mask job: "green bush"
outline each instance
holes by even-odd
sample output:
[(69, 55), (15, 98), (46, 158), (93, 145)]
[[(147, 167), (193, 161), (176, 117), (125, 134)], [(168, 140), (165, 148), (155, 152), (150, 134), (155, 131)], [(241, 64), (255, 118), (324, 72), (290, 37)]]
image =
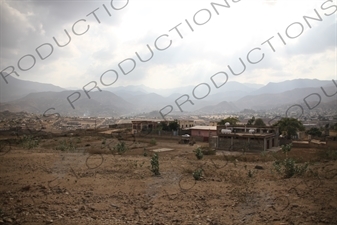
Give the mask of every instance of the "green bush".
[(281, 146), (281, 148), (283, 152), (286, 156), (287, 158), (287, 153), (291, 150), (292, 146), (291, 142), (290, 144), (284, 145)]
[(202, 177), (203, 170), (200, 168), (196, 169), (193, 173), (193, 176), (195, 180), (200, 180)]
[(200, 147), (198, 148), (194, 151), (195, 153), (195, 155), (199, 161), (200, 160), (203, 158), (203, 153), (201, 148)]
[(114, 151), (118, 151), (116, 152), (121, 155), (124, 154), (127, 150), (127, 145), (126, 147), (125, 142), (120, 142), (114, 147)]
[(158, 154), (156, 153), (152, 156), (151, 161), (151, 170), (154, 174), (155, 175), (160, 175), (159, 168), (159, 163)]
[(295, 175), (300, 176), (298, 175), (302, 175), (307, 171), (309, 163), (305, 163), (302, 165), (298, 165), (296, 164), (294, 159), (290, 158), (287, 158), (283, 160), (278, 160), (273, 163), (274, 169), (279, 173), (284, 175), (284, 178), (289, 178)]

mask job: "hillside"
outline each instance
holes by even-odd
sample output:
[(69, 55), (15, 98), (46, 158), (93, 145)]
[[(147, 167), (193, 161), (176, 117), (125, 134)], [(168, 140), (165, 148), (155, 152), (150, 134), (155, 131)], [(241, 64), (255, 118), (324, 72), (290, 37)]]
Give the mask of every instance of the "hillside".
[(0, 77), (0, 102), (2, 103), (11, 101), (19, 99), (31, 93), (44, 92), (50, 91), (54, 92), (58, 92), (65, 91), (65, 89), (51, 84), (47, 84), (43, 83), (28, 81), (18, 79), (12, 76), (8, 76), (7, 78), (8, 84), (6, 83), (2, 77)]
[[(33, 113), (42, 114), (49, 108), (55, 108), (55, 111), (50, 111), (50, 113), (55, 113), (57, 112), (65, 116), (114, 116), (122, 114), (127, 113), (134, 108), (132, 104), (112, 93), (107, 91), (99, 92), (90, 92), (91, 99), (88, 99), (84, 92), (80, 91), (81, 95), (81, 98), (73, 103), (76, 109), (73, 109), (67, 100), (67, 97), (75, 91), (64, 91), (62, 92), (48, 92), (32, 93), (18, 100), (13, 101), (1, 104), (1, 111), (10, 110), (8, 111), (16, 112), (25, 111)], [(75, 99), (76, 95), (74, 95), (72, 99)]]

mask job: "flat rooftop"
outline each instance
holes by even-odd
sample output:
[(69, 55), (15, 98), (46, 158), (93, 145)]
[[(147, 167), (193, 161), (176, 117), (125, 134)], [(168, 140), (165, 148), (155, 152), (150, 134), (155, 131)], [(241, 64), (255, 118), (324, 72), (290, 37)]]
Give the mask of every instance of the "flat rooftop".
[(215, 126), (194, 126), (186, 129), (193, 130), (212, 130), (216, 131), (217, 129), (217, 127)]
[(222, 137), (226, 136), (227, 137), (272, 137), (276, 135), (273, 133), (225, 133), (223, 134), (219, 134), (218, 136)]

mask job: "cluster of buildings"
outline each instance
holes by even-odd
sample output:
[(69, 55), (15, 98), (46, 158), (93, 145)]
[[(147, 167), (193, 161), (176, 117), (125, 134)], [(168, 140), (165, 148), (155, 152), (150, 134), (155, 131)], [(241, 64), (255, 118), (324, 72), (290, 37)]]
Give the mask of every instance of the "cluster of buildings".
[[(84, 129), (97, 129), (107, 131), (115, 130), (116, 132), (125, 131), (135, 134), (151, 131), (151, 135), (179, 136), (188, 134), (193, 140), (201, 142), (208, 142), (211, 148), (222, 150), (234, 150), (234, 151), (247, 149), (252, 150), (266, 150), (280, 146), (280, 133), (278, 127), (264, 126), (248, 126), (247, 121), (243, 120), (235, 125), (228, 124), (224, 125), (218, 125), (216, 120), (212, 118), (205, 119), (200, 117), (196, 118), (189, 118), (167, 121), (160, 119), (138, 118), (126, 118), (122, 119), (90, 117), (83, 118), (77, 117), (67, 117), (57, 118), (51, 117), (40, 119), (33, 115), (23, 114), (9, 115), (3, 112), (0, 116), (0, 130), (38, 129), (50, 129), (62, 131)], [(163, 123), (168, 125), (173, 122), (177, 123), (177, 130), (167, 131), (162, 130)], [(330, 140), (337, 141), (337, 132), (329, 129), (329, 133), (324, 135)], [(305, 136), (304, 132), (299, 132), (298, 138), (304, 140)]]
[[(241, 150), (245, 148), (249, 148), (249, 150), (267, 150), (271, 148), (279, 146), (279, 132), (277, 127), (257, 127), (242, 125), (229, 126), (217, 125), (216, 122), (210, 122), (209, 125), (196, 125), (199, 121), (189, 120), (177, 120), (179, 127), (178, 131), (173, 131), (169, 134), (175, 136), (188, 134), (192, 138), (197, 141), (208, 142), (210, 143), (210, 147), (221, 150)], [(159, 128), (161, 123), (164, 122), (168, 124), (173, 121), (164, 121), (157, 119), (149, 120), (143, 119), (145, 120), (122, 120), (118, 121), (114, 124), (108, 127), (112, 129), (129, 129), (134, 134), (150, 131), (156, 131), (150, 133), (157, 135), (163, 135)]]

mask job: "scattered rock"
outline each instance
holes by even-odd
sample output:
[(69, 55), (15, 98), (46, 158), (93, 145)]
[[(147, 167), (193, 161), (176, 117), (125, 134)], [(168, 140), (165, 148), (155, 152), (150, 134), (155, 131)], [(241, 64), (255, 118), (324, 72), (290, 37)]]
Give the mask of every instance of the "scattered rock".
[(257, 165), (256, 164), (255, 169), (263, 170), (264, 168), (261, 166)]
[(20, 189), (23, 191), (29, 191), (31, 187), (32, 186), (28, 185), (23, 187)]
[(110, 204), (112, 207), (119, 208), (119, 206), (114, 204)]

